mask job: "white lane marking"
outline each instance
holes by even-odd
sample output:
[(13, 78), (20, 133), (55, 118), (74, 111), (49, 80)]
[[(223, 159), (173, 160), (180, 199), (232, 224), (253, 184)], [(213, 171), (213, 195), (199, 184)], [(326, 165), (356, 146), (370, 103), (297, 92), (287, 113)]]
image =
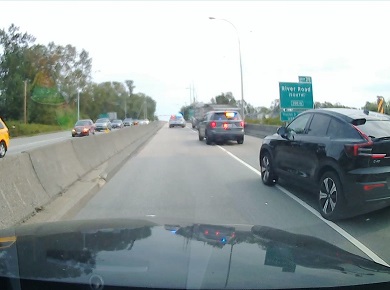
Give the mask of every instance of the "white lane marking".
[(38, 141), (30, 143), (17, 145), (13, 146), (12, 147), (12, 142), (10, 147), (13, 149), (21, 147), (29, 147), (35, 144), (44, 143), (48, 143), (48, 144), (53, 142), (54, 141), (63, 139), (67, 139), (69, 137), (60, 137), (56, 138), (45, 140)]
[[(372, 251), (366, 246), (355, 238), (350, 234), (340, 227), (334, 223), (330, 221), (325, 219), (321, 216), (319, 212), (314, 209), (306, 203), (298, 198), (286, 189), (283, 187), (277, 184), (276, 187), (292, 199), (297, 202), (333, 229), (363, 252), (374, 261), (385, 266), (390, 267), (387, 263)], [(239, 158), (221, 146), (217, 145), (217, 147), (248, 168), (261, 177), (261, 173), (256, 169)]]

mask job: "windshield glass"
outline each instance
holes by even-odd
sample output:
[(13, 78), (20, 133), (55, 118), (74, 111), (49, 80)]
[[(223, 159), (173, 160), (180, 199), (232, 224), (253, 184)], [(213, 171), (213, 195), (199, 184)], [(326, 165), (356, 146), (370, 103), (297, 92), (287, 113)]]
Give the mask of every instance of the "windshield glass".
[[(1, 0), (0, 5), (0, 117), (6, 124), (0, 123), (0, 285), (25, 285), (30, 281), (53, 282), (52, 286), (32, 285), (32, 289), (63, 288), (58, 283), (82, 284), (86, 288), (120, 287), (178, 289), (257, 289), (310, 288), (367, 285), (390, 281), (390, 1), (270, 1), (266, 0), (156, 1), (127, 0), (21, 1)], [(27, 280), (2, 282), (3, 277)]]
[(89, 122), (87, 121), (79, 121), (74, 125), (77, 126), (84, 126), (89, 125)]

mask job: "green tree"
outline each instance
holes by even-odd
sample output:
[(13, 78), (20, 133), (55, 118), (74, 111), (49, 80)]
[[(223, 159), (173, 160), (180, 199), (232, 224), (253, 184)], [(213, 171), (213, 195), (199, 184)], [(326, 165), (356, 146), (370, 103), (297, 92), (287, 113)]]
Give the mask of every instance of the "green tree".
[(214, 104), (228, 104), (233, 106), (237, 106), (237, 102), (234, 97), (232, 93), (230, 92), (225, 93), (227, 94), (223, 93), (222, 93), (214, 98), (211, 99), (211, 103)]
[(23, 115), (24, 85), (24, 81), (28, 80), (30, 83), (34, 76), (34, 71), (32, 71), (32, 61), (29, 49), (36, 39), (33, 36), (27, 33), (21, 33), (19, 28), (12, 24), (7, 30), (1, 29), (0, 32), (0, 49), (1, 53), (0, 58), (0, 113), (3, 117), (11, 119), (22, 119)]
[(92, 60), (89, 56), (89, 53), (83, 49), (79, 53), (75, 47), (69, 44), (65, 46), (57, 45), (52, 41), (48, 46), (48, 53), (55, 62), (53, 65), (54, 77), (57, 87), (67, 103), (74, 104), (77, 97), (78, 90), (85, 90), (91, 79)]

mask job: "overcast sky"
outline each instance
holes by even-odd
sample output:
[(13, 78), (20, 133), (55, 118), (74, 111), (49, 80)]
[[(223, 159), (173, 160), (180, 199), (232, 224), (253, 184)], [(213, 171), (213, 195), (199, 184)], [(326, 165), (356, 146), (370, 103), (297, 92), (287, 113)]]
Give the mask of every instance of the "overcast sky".
[(36, 37), (38, 43), (47, 44), (52, 41), (62, 45), (70, 44), (88, 51), (93, 60), (93, 78), (95, 82), (135, 80), (135, 92), (142, 92), (157, 100), (157, 115), (169, 115), (178, 111), (180, 107), (190, 101), (190, 87), (193, 83), (198, 101), (207, 102), (221, 92), (232, 92), (236, 99), (241, 99), (238, 43), (236, 32), (229, 23), (219, 20), (209, 20), (210, 16), (220, 19), (227, 19), (237, 27), (241, 45), (245, 100), (255, 106), (269, 106), (273, 100), (279, 98), (279, 82), (298, 82), (298, 76), (311, 76), (313, 81), (314, 101), (340, 103), (347, 106), (362, 107), (367, 100), (376, 102), (376, 96), (380, 95), (390, 100), (390, 2), (356, 1), (304, 1), (300, 2), (264, 1), (237, 2), (233, 1), (174, 1), (170, 2), (160, 1), (109, 1), (42, 1), (0, 1), (0, 28), (7, 28), (12, 23)]

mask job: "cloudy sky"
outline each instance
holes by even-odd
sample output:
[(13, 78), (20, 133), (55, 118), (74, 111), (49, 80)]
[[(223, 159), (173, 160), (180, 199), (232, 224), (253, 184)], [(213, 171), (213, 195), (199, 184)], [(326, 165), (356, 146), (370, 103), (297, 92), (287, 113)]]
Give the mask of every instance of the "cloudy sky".
[[(390, 100), (390, 2), (355, 1), (287, 1), (250, 1), (246, 2), (224, 1), (155, 1), (63, 1), (9, 1), (0, 1), (0, 28), (6, 28), (12, 23), (36, 37), (38, 43), (46, 44), (52, 41), (63, 45), (70, 44), (88, 51), (93, 60), (93, 77), (95, 82), (134, 80), (137, 92), (143, 92), (157, 100), (157, 115), (169, 115), (178, 111), (181, 106), (190, 102), (190, 88), (192, 84), (198, 101), (208, 102), (211, 98), (222, 92), (232, 92), (236, 99), (241, 99), (238, 41), (235, 29), (223, 19), (229, 20), (237, 29), (241, 45), (245, 100), (255, 106), (269, 106), (273, 100), (279, 98), (278, 82), (298, 82), (298, 76), (312, 76), (314, 100), (322, 102), (327, 101), (357, 107), (363, 106), (367, 100), (376, 102), (376, 96), (380, 95)], [(219, 20), (209, 20), (212, 16)]]

